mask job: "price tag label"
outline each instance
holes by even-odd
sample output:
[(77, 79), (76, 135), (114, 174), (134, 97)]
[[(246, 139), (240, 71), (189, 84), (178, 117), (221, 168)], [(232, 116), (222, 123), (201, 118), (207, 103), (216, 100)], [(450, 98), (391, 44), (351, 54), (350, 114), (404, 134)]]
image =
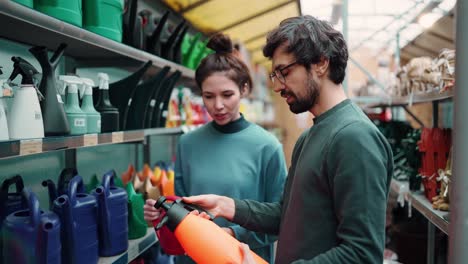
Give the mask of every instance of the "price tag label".
[(25, 155), (38, 153), (42, 152), (42, 140), (40, 139), (32, 139), (30, 140), (21, 140), (20, 143), (20, 155)]
[(128, 261), (135, 259), (139, 254), (140, 253), (137, 245), (133, 245), (129, 247), (127, 253), (128, 257)]
[(124, 136), (123, 132), (112, 132), (112, 143), (119, 143), (123, 142)]
[(85, 134), (84, 137), (84, 146), (94, 146), (98, 144), (98, 138), (97, 134)]

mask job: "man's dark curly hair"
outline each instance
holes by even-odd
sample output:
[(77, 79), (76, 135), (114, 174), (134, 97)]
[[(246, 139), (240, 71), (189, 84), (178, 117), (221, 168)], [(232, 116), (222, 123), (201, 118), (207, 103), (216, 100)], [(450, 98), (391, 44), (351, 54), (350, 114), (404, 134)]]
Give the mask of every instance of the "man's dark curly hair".
[(284, 44), (287, 45), (285, 50), (295, 56), (298, 63), (309, 69), (311, 65), (319, 63), (322, 57), (329, 59), (329, 77), (335, 84), (339, 84), (343, 82), (345, 75), (345, 70), (347, 65), (348, 55), (347, 46), (342, 34), (331, 26), (328, 22), (320, 20), (308, 15), (303, 16), (294, 17), (283, 20), (280, 25), (268, 34), (266, 46), (263, 49), (264, 56), (271, 59), (276, 49)]

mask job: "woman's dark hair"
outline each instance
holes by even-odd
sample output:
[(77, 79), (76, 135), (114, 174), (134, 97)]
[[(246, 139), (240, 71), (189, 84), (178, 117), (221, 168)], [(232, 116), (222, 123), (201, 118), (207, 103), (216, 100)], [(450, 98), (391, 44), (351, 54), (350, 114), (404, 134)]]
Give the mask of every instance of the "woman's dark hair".
[(233, 52), (233, 44), (229, 37), (221, 33), (217, 33), (209, 40), (207, 47), (211, 49), (215, 52), (205, 57), (197, 68), (195, 74), (195, 79), (200, 89), (202, 88), (202, 82), (215, 73), (223, 73), (228, 78), (237, 84), (240, 89), (246, 85), (247, 85), (249, 93), (252, 88), (252, 80), (248, 68)]
[(283, 20), (280, 25), (268, 34), (266, 45), (263, 50), (264, 56), (271, 59), (276, 49), (284, 44), (287, 52), (292, 53), (295, 57), (297, 62), (309, 69), (311, 65), (319, 63), (322, 57), (329, 59), (329, 77), (335, 84), (339, 84), (343, 82), (348, 58), (348, 53), (347, 46), (342, 34), (331, 26), (328, 22), (320, 20), (308, 15), (303, 16), (294, 17)]

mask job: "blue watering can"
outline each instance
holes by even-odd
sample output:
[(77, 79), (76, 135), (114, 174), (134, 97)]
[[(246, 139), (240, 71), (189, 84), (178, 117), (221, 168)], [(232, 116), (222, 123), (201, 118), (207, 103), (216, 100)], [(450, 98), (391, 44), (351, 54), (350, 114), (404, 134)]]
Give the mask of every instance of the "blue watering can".
[(83, 263), (97, 263), (99, 258), (98, 254), (97, 223), (97, 205), (95, 197), (81, 192), (84, 188), (82, 177), (76, 174), (68, 183), (68, 192), (55, 199), (53, 205), (53, 211), (57, 213), (62, 223), (61, 235), (63, 247), (62, 256), (64, 263), (80, 264)]
[(8, 215), (4, 221), (2, 232), (2, 240), (4, 245), (3, 252), (3, 259), (4, 263), (31, 264), (61, 264), (60, 221), (56, 214), (49, 212), (45, 213), (40, 210), (39, 206), (39, 202), (35, 194), (26, 189), (22, 190), (22, 198), (27, 204), (28, 209), (17, 211)]
[(113, 256), (125, 252), (128, 247), (128, 207), (127, 209), (128, 197), (126, 192), (123, 188), (117, 187), (114, 183), (115, 171), (111, 170), (103, 175), (102, 186), (95, 189), (92, 193), (96, 198), (98, 202), (98, 219), (99, 241), (99, 256)]
[[(42, 186), (47, 187), (49, 192), (49, 208), (52, 209), (53, 207), (54, 200), (59, 196), (64, 194), (68, 194), (68, 187), (69, 183), (74, 176), (78, 175), (77, 169), (73, 168), (66, 168), (62, 170), (60, 175), (58, 179), (58, 183), (56, 187), (55, 183), (51, 180), (49, 179), (42, 181)], [(79, 189), (77, 193), (85, 193), (85, 189)], [(80, 186), (77, 187), (80, 188), (84, 187), (80, 185)]]
[[(20, 175), (16, 175), (9, 178), (4, 181), (1, 186), (0, 193), (0, 232), (4, 220), (6, 216), (13, 212), (27, 208), (27, 204), (22, 198), (22, 193), (24, 186), (23, 181)], [(0, 264), (2, 263), (3, 258), (2, 251), (3, 245), (0, 239)], [(10, 187), (14, 184), (16, 188), (16, 192), (10, 192)]]
[[(20, 175), (16, 175), (3, 181), (0, 191), (0, 228), (1, 228), (3, 221), (7, 215), (13, 212), (27, 208), (27, 204), (23, 201), (22, 196), (22, 192), (24, 188), (24, 184), (22, 179)], [(16, 192), (9, 192), (9, 190), (12, 185), (15, 185), (16, 189)]]

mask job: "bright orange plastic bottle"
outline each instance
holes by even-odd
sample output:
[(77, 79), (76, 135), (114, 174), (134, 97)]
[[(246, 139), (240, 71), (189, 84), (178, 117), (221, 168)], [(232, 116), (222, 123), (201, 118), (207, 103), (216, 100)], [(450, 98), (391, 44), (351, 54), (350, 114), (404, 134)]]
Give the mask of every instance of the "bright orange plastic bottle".
[[(172, 203), (166, 202), (166, 198), (162, 196), (155, 205), (156, 208), (162, 208), (167, 211), (165, 218), (160, 223), (156, 228), (161, 228), (165, 223), (169, 229), (173, 231), (175, 236), (187, 254), (198, 264), (230, 264), (237, 263), (241, 264), (243, 259), (243, 254), (240, 247), (240, 242), (228, 234), (212, 221), (203, 218), (189, 213), (180, 200)], [(257, 264), (266, 264), (268, 263), (252, 251), (251, 252)]]

